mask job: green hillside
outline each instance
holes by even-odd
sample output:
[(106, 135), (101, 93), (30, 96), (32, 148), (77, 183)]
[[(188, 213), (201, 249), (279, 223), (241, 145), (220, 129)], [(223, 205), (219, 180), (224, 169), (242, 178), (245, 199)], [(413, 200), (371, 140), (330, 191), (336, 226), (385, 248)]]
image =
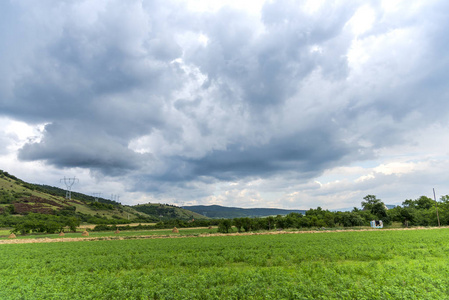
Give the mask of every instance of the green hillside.
[(176, 219), (186, 220), (203, 219), (207, 219), (209, 218), (195, 212), (184, 209), (173, 205), (163, 204), (147, 203), (149, 204), (145, 204), (133, 206), (134, 209), (145, 214), (153, 216), (158, 216), (161, 220)]
[(194, 218), (202, 218), (198, 214), (176, 207), (168, 205), (157, 204), (132, 206), (123, 205), (117, 202), (102, 198), (95, 199), (94, 197), (75, 192), (71, 192), (71, 199), (65, 199), (66, 191), (60, 188), (44, 185), (34, 184), (28, 183), (4, 171), (0, 170), (0, 226), (10, 223), (14, 223), (14, 219), (25, 216), (37, 214), (42, 215), (51, 215), (69, 217), (76, 217), (82, 222), (97, 224), (114, 224), (134, 222), (156, 222), (162, 220), (179, 219), (188, 220)]
[(30, 213), (49, 214), (77, 215), (80, 216), (86, 215), (83, 220), (90, 216), (105, 220), (112, 219), (128, 219), (128, 215), (133, 219), (143, 217), (147, 218), (148, 216), (138, 212), (131, 208), (109, 200), (100, 198), (97, 203), (93, 197), (77, 193), (72, 193), (72, 200), (65, 199), (65, 190), (59, 188), (27, 183), (8, 173), (0, 170), (0, 214), (17, 216), (26, 215)]

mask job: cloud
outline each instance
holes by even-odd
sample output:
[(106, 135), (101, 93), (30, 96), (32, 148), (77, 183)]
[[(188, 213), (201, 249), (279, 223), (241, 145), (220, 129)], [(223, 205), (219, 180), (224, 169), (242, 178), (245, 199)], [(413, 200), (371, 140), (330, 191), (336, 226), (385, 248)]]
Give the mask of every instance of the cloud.
[[(338, 203), (349, 202), (372, 187), (384, 188), (404, 165), (391, 162), (383, 155), (389, 151), (409, 150), (418, 142), (415, 133), (422, 129), (434, 136), (431, 129), (437, 124), (446, 129), (449, 108), (447, 83), (447, 19), (444, 14), (448, 4), (442, 1), (399, 3), (397, 8), (386, 3), (350, 1), (319, 3), (278, 0), (256, 5), (257, 11), (248, 11), (234, 4), (202, 9), (192, 4), (175, 1), (85, 1), (71, 2), (51, 1), (31, 3), (4, 2), (0, 4), (5, 16), (0, 22), (0, 52), (0, 115), (35, 126), (46, 124), (39, 138), (22, 143), (16, 155), (23, 162), (41, 162), (56, 169), (81, 169), (95, 177), (123, 183), (129, 192), (150, 194), (143, 197), (184, 201), (224, 202), (242, 201), (248, 205), (264, 202), (291, 206), (307, 193), (304, 203), (317, 196), (325, 204), (327, 194)], [(352, 178), (340, 181), (339, 189), (313, 183), (332, 170), (361, 164), (365, 161), (375, 161), (380, 166), (389, 166), (389, 174), (362, 168), (358, 183)], [(10, 144), (10, 131), (0, 136), (0, 143)], [(259, 180), (265, 183), (261, 186), (246, 186)], [(217, 192), (214, 186), (222, 186), (225, 190)], [(320, 192), (307, 192), (310, 187)]]
[(42, 160), (49, 164), (57, 166), (89, 168), (95, 170), (100, 170), (105, 173), (110, 175), (119, 174), (124, 170), (135, 169), (139, 166), (139, 161), (143, 155), (137, 154), (113, 139), (103, 132), (98, 130), (94, 130), (90, 123), (83, 127), (74, 129), (69, 126), (62, 126), (56, 123), (53, 123), (45, 127), (44, 135), (42, 140), (36, 143), (28, 143), (19, 151), (19, 159), (27, 161)]

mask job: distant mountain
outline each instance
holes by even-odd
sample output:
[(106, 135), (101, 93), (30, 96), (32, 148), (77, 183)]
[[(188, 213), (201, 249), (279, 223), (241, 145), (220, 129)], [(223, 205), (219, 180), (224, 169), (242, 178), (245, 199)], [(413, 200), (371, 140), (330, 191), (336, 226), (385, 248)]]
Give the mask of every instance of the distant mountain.
[(205, 206), (203, 205), (199, 205), (197, 206), (183, 206), (183, 208), (197, 213), (210, 218), (229, 218), (252, 217), (263, 217), (281, 215), (286, 215), (290, 213), (296, 213), (305, 214), (306, 210), (293, 210), (270, 208), (247, 208), (227, 207), (216, 205)]
[(183, 220), (202, 219), (210, 219), (207, 217), (192, 211), (172, 205), (167, 204), (149, 203), (147, 204), (141, 204), (132, 206), (132, 208), (142, 213), (159, 218), (160, 220), (179, 219)]
[(347, 208), (331, 209), (329, 210), (332, 212), (349, 212), (353, 210), (355, 208), (353, 207), (349, 207)]
[[(355, 208), (353, 207), (346, 207), (348, 208), (331, 209), (330, 211), (335, 212), (339, 212), (337, 211), (344, 212), (349, 212), (353, 210)], [(385, 207), (388, 209), (392, 209), (398, 206), (398, 205), (385, 204)], [(362, 209), (361, 207), (357, 207), (358, 209)]]

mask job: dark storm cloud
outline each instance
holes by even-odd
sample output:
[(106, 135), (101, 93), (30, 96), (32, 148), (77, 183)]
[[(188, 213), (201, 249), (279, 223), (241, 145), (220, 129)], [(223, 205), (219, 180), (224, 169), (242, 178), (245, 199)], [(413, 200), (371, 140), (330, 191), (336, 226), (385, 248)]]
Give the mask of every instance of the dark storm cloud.
[[(179, 85), (179, 70), (169, 62), (181, 53), (179, 49), (171, 50), (172, 54), (160, 57), (160, 47), (177, 48), (168, 42), (161, 42), (156, 33), (149, 30), (138, 35), (134, 30), (138, 31), (139, 24), (151, 29), (151, 22), (143, 16), (141, 22), (130, 23), (131, 14), (135, 8), (123, 6), (130, 11), (122, 14), (113, 4), (105, 6), (105, 11), (99, 12), (95, 21), (87, 26), (73, 13), (74, 7), (57, 6), (63, 14), (67, 15), (67, 21), (55, 22), (59, 30), (50, 31), (44, 45), (32, 40), (29, 47), (34, 47), (33, 59), (20, 74), (10, 74), (15, 79), (12, 86), (10, 99), (3, 99), (1, 109), (21, 119), (36, 121), (61, 120), (68, 118), (83, 119), (85, 116), (95, 120), (97, 111), (107, 106), (104, 99), (113, 102), (112, 98), (124, 93), (129, 94), (136, 90), (146, 91), (146, 102), (152, 102), (151, 96), (164, 97)], [(132, 107), (134, 103), (142, 100), (132, 98), (122, 105)], [(122, 110), (116, 109), (114, 114), (109, 115), (111, 119), (121, 115)], [(36, 16), (38, 25), (40, 20), (49, 16)], [(33, 32), (33, 27), (27, 29)], [(28, 17), (26, 10), (23, 14)], [(152, 47), (155, 43), (159, 46)]]
[(91, 124), (62, 125), (57, 123), (53, 123), (46, 126), (43, 140), (38, 143), (34, 143), (26, 144), (21, 150), (19, 154), (19, 159), (28, 161), (37, 160), (45, 160), (48, 164), (57, 166), (89, 168), (93, 170), (99, 170), (111, 175), (119, 175), (124, 171), (132, 170), (138, 168), (139, 162), (145, 155), (138, 154), (130, 150), (118, 141), (116, 141), (100, 129), (97, 129)]
[(206, 175), (215, 177), (224, 180), (235, 180), (246, 177), (270, 177), (284, 171), (293, 171), (298, 170), (301, 177), (306, 178), (316, 176), (324, 169), (341, 160), (352, 151), (346, 148), (345, 145), (337, 141), (333, 141), (332, 137), (326, 136), (326, 132), (308, 132), (285, 137), (277, 137), (270, 140), (267, 144), (254, 146), (242, 147), (242, 145), (231, 145), (225, 150), (214, 151), (202, 159), (190, 162), (194, 165), (194, 172), (198, 175)]
[[(420, 16), (403, 13), (404, 25), (398, 19), (401, 15), (383, 15), (380, 7), (373, 2), (376, 14), (374, 28), (355, 38), (348, 23), (361, 6), (360, 2), (327, 3), (312, 14), (304, 9), (304, 1), (271, 1), (263, 6), (260, 18), (229, 7), (213, 12), (189, 12), (184, 5), (169, 1), (136, 1), (74, 2), (46, 1), (42, 2), (4, 2), (0, 4), (7, 17), (0, 20), (2, 62), (0, 66), (0, 114), (34, 124), (47, 123), (41, 141), (28, 143), (19, 151), (19, 159), (29, 161), (41, 160), (60, 168), (81, 167), (112, 176), (127, 174), (148, 182), (139, 185), (151, 190), (190, 189), (197, 182), (296, 175), (298, 179), (311, 178), (332, 167), (374, 157), (377, 149), (405, 142), (403, 132), (430, 122), (424, 115), (439, 107), (431, 116), (447, 115), (447, 55), (443, 49), (447, 42), (447, 19), (442, 12), (447, 4), (430, 5)], [(364, 46), (359, 70), (351, 64), (350, 55), (356, 46), (355, 40)]]
[[(137, 1), (127, 3), (109, 2), (90, 21), (84, 20), (75, 3), (49, 2), (37, 4), (5, 3), (9, 10), (17, 14), (2, 30), (12, 43), (3, 47), (22, 69), (8, 69), (8, 61), (1, 72), (2, 77), (8, 78), (10, 85), (4, 87), (0, 104), (2, 113), (23, 121), (35, 123), (48, 122), (42, 141), (26, 145), (20, 152), (19, 158), (25, 160), (42, 160), (59, 167), (81, 167), (98, 169), (106, 173), (119, 169), (135, 169), (137, 154), (126, 148), (130, 139), (151, 132), (155, 126), (160, 126), (163, 121), (163, 106), (171, 91), (182, 86), (183, 71), (170, 61), (180, 56), (182, 51), (173, 40), (173, 33), (166, 37), (157, 29), (164, 24), (158, 18), (157, 6), (151, 6), (151, 13), (145, 12)], [(25, 44), (22, 39), (45, 30), (47, 35), (29, 39), (30, 51), (16, 58), (12, 49), (15, 44)], [(15, 30), (28, 32), (23, 38), (8, 33)], [(46, 13), (44, 7), (54, 4)], [(22, 18), (34, 24), (21, 23)]]

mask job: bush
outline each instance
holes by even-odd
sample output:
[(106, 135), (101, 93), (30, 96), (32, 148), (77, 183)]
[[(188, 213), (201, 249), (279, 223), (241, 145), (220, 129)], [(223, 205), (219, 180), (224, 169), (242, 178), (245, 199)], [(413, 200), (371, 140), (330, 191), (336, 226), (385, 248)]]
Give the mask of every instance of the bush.
[(71, 231), (76, 231), (76, 229), (80, 224), (79, 218), (73, 217), (64, 217), (49, 215), (38, 214), (30, 213), (28, 216), (21, 218), (17, 223), (13, 224), (13, 228), (12, 232), (15, 233), (26, 234), (31, 232), (42, 233), (54, 233), (58, 232), (63, 231), (64, 227), (68, 226)]

